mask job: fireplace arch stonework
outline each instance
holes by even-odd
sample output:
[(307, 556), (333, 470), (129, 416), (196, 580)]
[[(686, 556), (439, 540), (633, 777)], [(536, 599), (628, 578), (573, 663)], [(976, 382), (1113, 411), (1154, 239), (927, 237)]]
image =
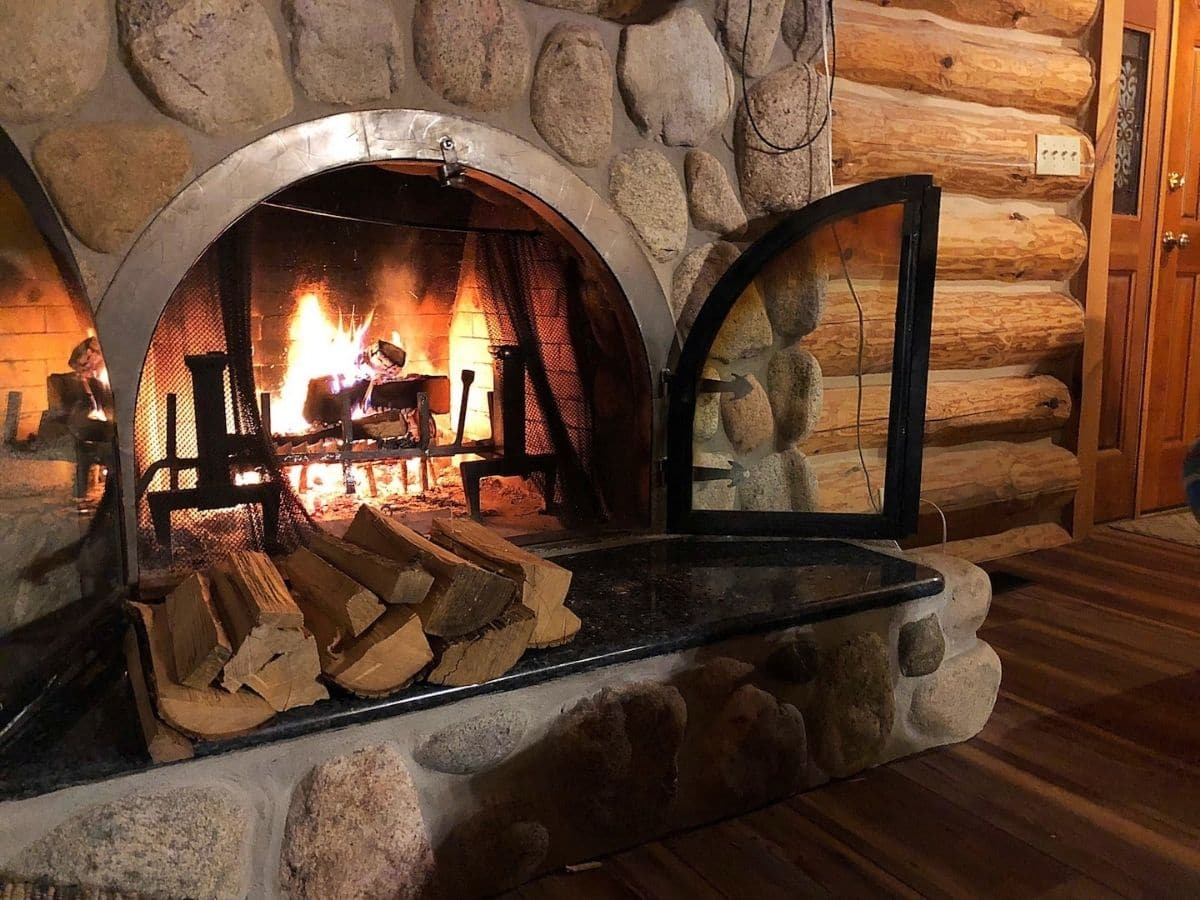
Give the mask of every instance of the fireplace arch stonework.
[[(457, 162), (502, 187), (521, 193), (528, 204), (543, 204), (570, 227), (564, 238), (588, 244), (605, 263), (617, 287), (629, 302), (644, 340), (649, 378), (665, 366), (675, 335), (675, 323), (655, 271), (620, 216), (585, 183), (556, 159), (509, 132), (456, 116), (417, 110), (377, 110), (343, 113), (293, 125), (248, 144), (197, 177), (155, 216), (128, 252), (96, 307), (97, 329), (106, 351), (116, 406), (122, 485), (136, 483), (133, 440), (138, 378), (158, 320), (174, 290), (194, 262), (223, 231), (262, 200), (304, 178), (347, 165), (402, 160), (441, 162), (451, 153)], [(121, 507), (127, 535), (137, 528), (133, 497), (126, 490)], [(135, 542), (127, 542), (126, 561), (129, 573), (137, 572)], [(446, 138), (453, 143), (451, 150), (442, 148)]]

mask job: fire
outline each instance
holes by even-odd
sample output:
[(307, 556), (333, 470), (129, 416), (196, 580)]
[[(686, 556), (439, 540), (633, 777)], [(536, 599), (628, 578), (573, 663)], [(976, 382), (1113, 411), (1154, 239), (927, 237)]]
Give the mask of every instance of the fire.
[(310, 428), (302, 413), (310, 381), (324, 377), (331, 379), (333, 390), (340, 390), (371, 377), (371, 371), (361, 360), (365, 345), (365, 339), (373, 317), (373, 310), (359, 323), (354, 315), (347, 323), (340, 312), (335, 322), (327, 315), (322, 298), (316, 291), (308, 291), (300, 296), (289, 326), (289, 342), (286, 373), (277, 399), (272, 401), (272, 428), (279, 433), (301, 433)]

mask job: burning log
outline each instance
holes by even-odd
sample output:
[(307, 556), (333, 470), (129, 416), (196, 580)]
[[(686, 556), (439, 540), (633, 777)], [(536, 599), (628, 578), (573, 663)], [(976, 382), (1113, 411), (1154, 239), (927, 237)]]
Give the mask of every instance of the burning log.
[(431, 683), (460, 687), (484, 682), (500, 677), (513, 668), (528, 647), (536, 624), (536, 615), (520, 603), (514, 603), (496, 620), (474, 633), (447, 640), (436, 640), (433, 647), (438, 660), (426, 679)]
[(508, 578), (488, 571), (437, 545), (406, 526), (365, 505), (360, 507), (346, 535), (346, 540), (370, 551), (404, 564), (417, 564), (434, 576), (433, 586), (427, 597), (415, 607), (426, 633), (445, 638), (458, 637), (478, 630), (494, 620), (510, 605), (516, 593), (516, 584)]
[(529, 642), (531, 647), (556, 646), (571, 641), (581, 626), (579, 618), (564, 606), (572, 578), (570, 571), (509, 542), (485, 526), (466, 518), (442, 518), (433, 520), (432, 538), (436, 543), (483, 568), (509, 577), (521, 587), (521, 603), (536, 615), (537, 622)]
[(414, 374), (393, 380), (379, 380), (363, 379), (341, 389), (336, 380), (327, 376), (309, 380), (302, 416), (309, 422), (331, 424), (341, 422), (346, 409), (371, 408), (396, 410), (417, 409), (419, 393), (428, 395), (430, 413), (445, 414), (450, 412), (450, 381), (447, 376)]

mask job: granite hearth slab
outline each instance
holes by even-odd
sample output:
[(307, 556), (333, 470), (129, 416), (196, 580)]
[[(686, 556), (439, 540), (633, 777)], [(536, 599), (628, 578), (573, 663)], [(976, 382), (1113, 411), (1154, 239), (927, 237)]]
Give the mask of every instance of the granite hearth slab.
[[(576, 640), (562, 647), (528, 652), (507, 676), (460, 689), (420, 683), (388, 699), (363, 700), (335, 690), (331, 700), (283, 713), (258, 730), (237, 739), (197, 743), (197, 756), (207, 756), (435, 707), (469, 697), (521, 688), (560, 677), (701, 646), (735, 637), (799, 626), (936, 595), (944, 589), (943, 575), (917, 562), (834, 541), (663, 536), (647, 539), (617, 541), (585, 547), (562, 546), (547, 553), (576, 574), (567, 603), (584, 621)], [(25, 797), (146, 768), (151, 764), (133, 744), (137, 729), (127, 682), (118, 664), (102, 675), (85, 712), (62, 710), (61, 717), (78, 719), (65, 729), (52, 723), (11, 752), (0, 768), (0, 799)]]

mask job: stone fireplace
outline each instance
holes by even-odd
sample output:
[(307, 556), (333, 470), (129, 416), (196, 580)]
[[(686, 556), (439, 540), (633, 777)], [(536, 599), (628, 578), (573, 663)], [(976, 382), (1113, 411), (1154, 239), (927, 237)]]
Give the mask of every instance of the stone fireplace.
[[(1000, 682), (996, 655), (975, 637), (991, 595), (983, 572), (944, 556), (902, 554), (894, 543), (916, 520), (939, 193), (927, 176), (901, 177), (828, 196), (827, 81), (805, 61), (815, 50), (796, 33), (754, 51), (756, 76), (738, 104), (734, 3), (717, 24), (692, 7), (570, 10), (498, 0), (419, 0), (415, 3), (227, 0), (157, 4), (120, 0), (113, 30), (107, 3), (62, 2), (70, 35), (36, 14), (28, 25), (76, 42), (73, 63), (43, 85), (0, 79), (0, 117), (13, 138), (4, 162), (77, 314), (88, 403), (70, 410), (93, 424), (45, 461), (41, 440), (10, 440), (12, 455), (51, 479), (22, 498), (21, 513), (83, 509), (82, 525), (12, 575), (48, 595), (53, 572), (81, 586), (61, 611), (13, 623), (1, 665), (0, 876), (176, 897), (479, 896), (657, 834), (744, 810), (920, 750), (973, 736), (985, 723)], [(377, 693), (345, 690), (327, 669), (305, 705), (271, 707), (250, 727), (213, 733), (167, 727), (161, 696), (183, 679), (138, 676), (132, 661), (153, 653), (171, 592), (236, 551), (276, 555), (338, 536), (358, 509), (426, 535), (437, 521), (473, 519), (571, 576), (565, 605), (583, 624), (572, 642), (536, 647), (486, 681), (431, 680), (430, 665)], [(444, 638), (398, 604), (422, 644)], [(287, 627), (307, 641), (318, 628), (304, 616)], [(502, 631), (498, 615), (472, 636)]]

